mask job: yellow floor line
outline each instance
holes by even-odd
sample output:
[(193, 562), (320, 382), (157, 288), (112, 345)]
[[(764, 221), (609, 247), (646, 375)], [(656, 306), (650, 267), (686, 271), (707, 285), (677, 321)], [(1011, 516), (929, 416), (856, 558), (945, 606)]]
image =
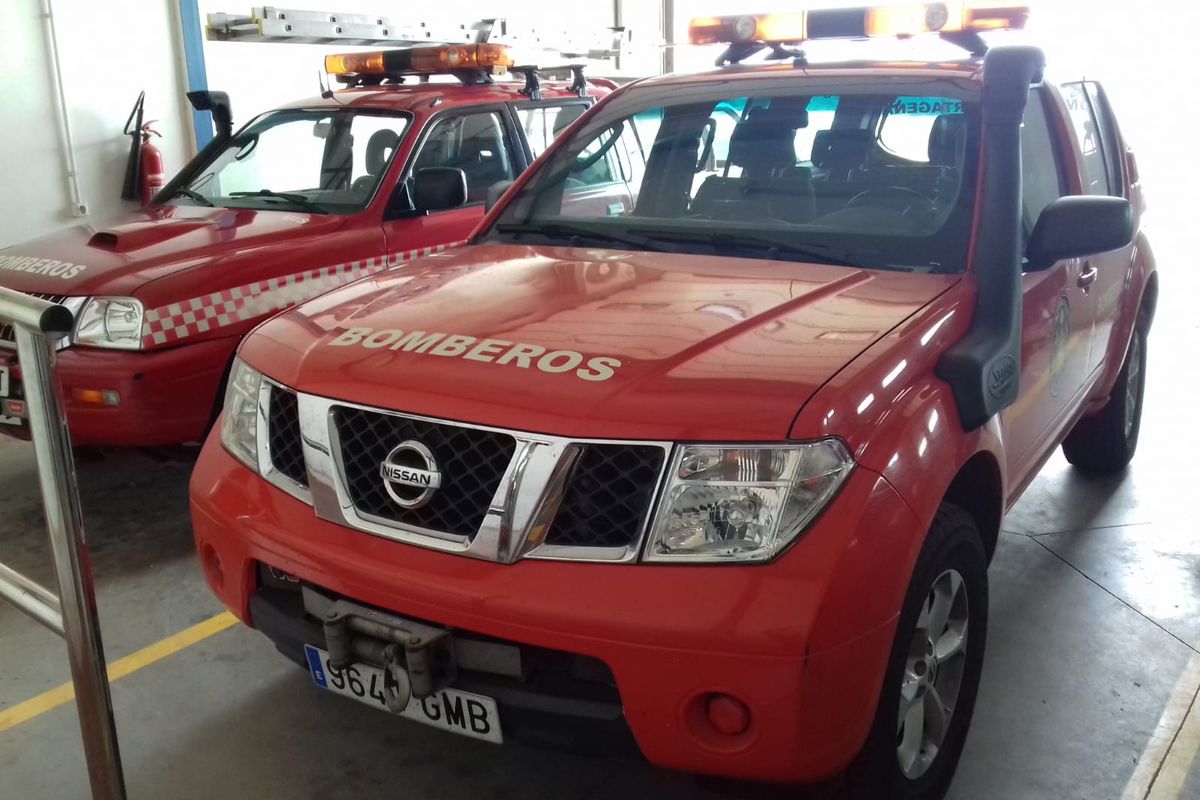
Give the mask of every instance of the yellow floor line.
[[(1175, 800), (1181, 796), (1192, 765), (1200, 748), (1200, 689), (1198, 689), (1187, 714), (1167, 754), (1147, 796), (1147, 800)], [(1200, 663), (1200, 655), (1192, 659)]]
[[(237, 623), (237, 617), (226, 611), (110, 663), (107, 671), (110, 682), (130, 674), (229, 628)], [(31, 699), (5, 709), (0, 709), (0, 733), (74, 700), (74, 684), (66, 683), (45, 692)]]
[[(1188, 745), (1183, 736), (1185, 727), (1200, 728), (1200, 710), (1195, 707), (1197, 693), (1200, 688), (1200, 654), (1193, 654), (1176, 683), (1158, 723), (1122, 796), (1122, 800), (1172, 800), (1178, 797), (1188, 768), (1200, 744), (1198, 740), (1191, 744), (1191, 753), (1186, 754)], [(1169, 794), (1168, 763), (1175, 769), (1186, 753), (1184, 772), (1173, 794)]]

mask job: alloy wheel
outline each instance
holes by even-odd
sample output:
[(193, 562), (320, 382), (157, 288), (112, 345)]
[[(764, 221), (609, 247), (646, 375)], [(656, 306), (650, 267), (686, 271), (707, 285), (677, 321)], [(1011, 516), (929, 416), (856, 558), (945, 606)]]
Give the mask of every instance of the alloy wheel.
[(934, 581), (921, 611), (911, 640), (902, 680), (896, 730), (897, 756), (902, 773), (910, 780), (917, 780), (925, 774), (936, 759), (948, 732), (957, 703), (966, 659), (969, 610), (967, 591), (961, 574), (956, 569), (947, 569)]

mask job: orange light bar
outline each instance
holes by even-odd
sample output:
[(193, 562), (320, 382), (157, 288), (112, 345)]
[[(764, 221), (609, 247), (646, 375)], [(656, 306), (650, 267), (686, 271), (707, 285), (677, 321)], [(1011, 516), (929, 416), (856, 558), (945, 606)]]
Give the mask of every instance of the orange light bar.
[(763, 42), (785, 44), (825, 38), (906, 37), (928, 32), (949, 33), (1024, 28), (1029, 14), (1029, 5), (1008, 0), (954, 0), (950, 2), (916, 3), (868, 7), (860, 9), (834, 8), (787, 13), (694, 18), (689, 25), (689, 40), (694, 44)]
[(384, 52), (378, 51), (329, 55), (325, 56), (325, 72), (332, 74), (380, 74), (384, 72)]
[(493, 71), (498, 68), (511, 66), (514, 62), (507, 46), (496, 44), (459, 45), (427, 46), (393, 50), (338, 54), (325, 57), (325, 72), (336, 75), (388, 75), (452, 73), (463, 70)]

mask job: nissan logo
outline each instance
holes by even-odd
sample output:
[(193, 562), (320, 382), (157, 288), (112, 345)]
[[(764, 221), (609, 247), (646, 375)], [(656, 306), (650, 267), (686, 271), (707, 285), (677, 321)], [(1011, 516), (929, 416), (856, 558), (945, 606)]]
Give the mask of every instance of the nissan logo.
[(441, 475), (429, 448), (417, 441), (407, 440), (392, 449), (380, 466), (380, 474), (384, 482), (384, 487), (390, 497), (400, 506), (407, 509), (417, 509), (427, 504), (441, 484)]

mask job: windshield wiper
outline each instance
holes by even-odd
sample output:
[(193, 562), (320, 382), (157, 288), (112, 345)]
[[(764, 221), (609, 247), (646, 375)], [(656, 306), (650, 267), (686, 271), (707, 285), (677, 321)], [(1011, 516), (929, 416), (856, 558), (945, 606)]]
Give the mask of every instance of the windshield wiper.
[(618, 233), (599, 230), (588, 227), (556, 222), (539, 222), (535, 223), (500, 223), (495, 227), (499, 233), (519, 235), (528, 234), (544, 236), (550, 238), (566, 238), (568, 246), (577, 246), (571, 240), (585, 240), (598, 243), (618, 246), (622, 249), (637, 250), (663, 250), (663, 246), (649, 237), (630, 234), (624, 231)]
[(171, 199), (181, 195), (202, 205), (208, 207), (214, 207), (213, 202), (203, 195), (188, 188), (184, 187), (177, 187), (170, 195), (167, 199)]
[(325, 213), (325, 209), (307, 197), (298, 193), (278, 192), (268, 189), (262, 189), (255, 191), (239, 191), (230, 193), (229, 197), (257, 197), (284, 200), (299, 208), (316, 213)]
[(655, 239), (708, 245), (717, 250), (725, 248), (756, 251), (771, 260), (803, 260), (839, 266), (888, 269), (888, 264), (865, 261), (861, 257), (873, 253), (853, 251), (833, 246), (814, 243), (794, 244), (771, 237), (753, 234), (712, 231), (684, 231), (668, 229), (656, 229), (634, 228), (633, 232)]

